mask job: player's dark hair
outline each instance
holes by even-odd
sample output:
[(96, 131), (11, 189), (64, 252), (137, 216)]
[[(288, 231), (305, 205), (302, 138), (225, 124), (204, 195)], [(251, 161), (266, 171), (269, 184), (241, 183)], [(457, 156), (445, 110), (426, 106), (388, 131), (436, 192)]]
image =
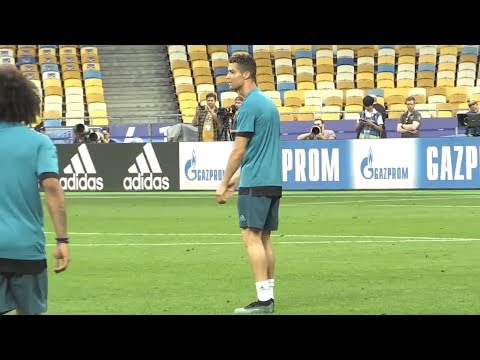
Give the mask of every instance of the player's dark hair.
[(240, 71), (243, 73), (248, 71), (250, 74), (251, 79), (254, 81), (256, 80), (256, 63), (254, 59), (251, 55), (243, 53), (239, 53), (241, 54), (235, 54), (230, 57), (229, 62), (238, 64)]
[(6, 121), (6, 122), (31, 124), (36, 122), (36, 116), (40, 114), (40, 105), (41, 101), (34, 83), (24, 77), (22, 73), (13, 66), (3, 65), (0, 68), (0, 121)]

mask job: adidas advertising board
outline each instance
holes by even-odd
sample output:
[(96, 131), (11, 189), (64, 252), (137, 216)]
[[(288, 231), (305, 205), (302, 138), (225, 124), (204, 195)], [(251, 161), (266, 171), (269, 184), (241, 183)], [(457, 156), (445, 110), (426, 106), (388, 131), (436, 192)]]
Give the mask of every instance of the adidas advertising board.
[(82, 144), (77, 148), (75, 153), (71, 156), (69, 156), (69, 160), (66, 166), (61, 165), (61, 169), (63, 169), (60, 179), (60, 183), (63, 189), (67, 191), (101, 191), (104, 189), (103, 178), (97, 175), (98, 174), (89, 151), (86, 144)]
[(233, 146), (233, 142), (179, 142), (180, 190), (215, 190), (222, 179), (224, 174), (226, 165)]
[(153, 148), (152, 143), (147, 143), (142, 147), (142, 151), (136, 156), (132, 165), (128, 169), (128, 173), (132, 175), (123, 178), (123, 189), (129, 191), (141, 190), (142, 191), (152, 191), (150, 190), (164, 191), (170, 189), (170, 177), (163, 172), (161, 166)]
[(137, 144), (108, 144), (56, 145), (58, 151), (61, 185), (65, 191), (179, 191), (178, 160), (178, 143), (170, 143), (155, 144), (149, 143), (139, 143)]

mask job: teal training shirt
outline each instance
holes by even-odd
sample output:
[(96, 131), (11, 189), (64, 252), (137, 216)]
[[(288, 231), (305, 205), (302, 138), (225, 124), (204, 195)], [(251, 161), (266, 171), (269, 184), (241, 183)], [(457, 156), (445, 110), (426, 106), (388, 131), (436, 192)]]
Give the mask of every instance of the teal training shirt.
[(237, 136), (251, 136), (241, 166), (241, 175), (239, 187), (282, 187), (282, 178), (281, 169), (282, 165), (280, 135), (280, 118), (278, 110), (273, 101), (259, 89), (255, 88), (248, 93), (243, 103), (238, 112), (237, 119)]
[(45, 248), (45, 241), (42, 206), (39, 189), (39, 179), (50, 176), (58, 176), (58, 160), (56, 148), (48, 136), (37, 132), (22, 124), (0, 121), (0, 258), (24, 260), (39, 260), (46, 259)]

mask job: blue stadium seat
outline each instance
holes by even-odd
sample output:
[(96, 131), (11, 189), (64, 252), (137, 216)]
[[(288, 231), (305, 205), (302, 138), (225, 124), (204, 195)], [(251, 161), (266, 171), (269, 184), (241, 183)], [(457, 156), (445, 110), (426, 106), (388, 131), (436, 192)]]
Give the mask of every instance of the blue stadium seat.
[(228, 54), (231, 55), (236, 52), (249, 52), (249, 46), (247, 45), (228, 45), (227, 48)]
[(384, 89), (378, 88), (374, 88), (376, 89), (370, 89), (367, 91), (367, 95), (371, 95), (371, 94), (375, 95), (379, 97), (384, 97)]
[(58, 45), (38, 45), (38, 47), (39, 49), (44, 48), (51, 48), (58, 49)]
[(422, 64), (418, 64), (418, 68), (417, 72), (427, 71), (428, 72), (435, 72), (435, 64), (429, 63), (424, 63)]
[(394, 73), (395, 71), (395, 65), (391, 64), (382, 64), (378, 65), (378, 71), (379, 73), (384, 72), (389, 72)]
[(62, 121), (57, 119), (47, 119), (45, 120), (44, 121), (44, 127), (61, 127), (62, 125)]
[(224, 67), (219, 67), (214, 70), (214, 75), (215, 77), (220, 76), (224, 76), (228, 74), (228, 68)]
[(35, 57), (19, 57), (18, 62), (18, 64), (19, 66), (25, 64), (33, 64), (37, 63), (37, 61)]
[(460, 55), (470, 55), (468, 54), (478, 55), (478, 48), (473, 46), (464, 46), (461, 50)]
[(354, 60), (353, 58), (345, 57), (340, 57), (342, 58), (337, 58), (337, 66), (344, 65), (350, 65), (354, 66), (355, 64)]
[(230, 91), (230, 88), (228, 84), (221, 84), (217, 86), (217, 96), (218, 94), (217, 98), (220, 98), (220, 93), (227, 91)]
[(90, 79), (94, 78), (101, 79), (101, 71), (95, 70), (90, 70), (85, 72), (84, 73), (84, 78), (86, 79)]
[(296, 51), (295, 55), (295, 59), (304, 58), (312, 58), (312, 52), (310, 51), (300, 50), (302, 51)]
[(41, 66), (41, 72), (57, 71), (58, 73), (59, 69), (58, 64), (44, 64), (42, 65)]
[[(295, 83), (283, 82), (282, 83), (278, 83), (277, 86), (278, 91), (294, 90), (295, 90)], [(283, 100), (282, 98), (282, 102), (283, 104)]]

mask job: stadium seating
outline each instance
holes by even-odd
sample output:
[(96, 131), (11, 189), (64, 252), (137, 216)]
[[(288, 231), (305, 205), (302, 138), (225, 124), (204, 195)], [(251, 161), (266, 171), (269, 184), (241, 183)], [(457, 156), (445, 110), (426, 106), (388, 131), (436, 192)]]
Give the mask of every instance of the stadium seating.
[(206, 92), (216, 92), (221, 106), (230, 106), (233, 98), (225, 78), (227, 73), (229, 56), (235, 53), (251, 53), (257, 63), (257, 84), (259, 88), (269, 94), (279, 109), (282, 120), (311, 120), (316, 113), (322, 113), (322, 117), (329, 120), (356, 119), (362, 108), (362, 98), (368, 94), (377, 94), (377, 101), (386, 107), (390, 119), (397, 118), (406, 110), (405, 100), (409, 95), (416, 98), (416, 107), (426, 117), (453, 117), (459, 111), (468, 111), (468, 99), (480, 100), (480, 68), (478, 60), (478, 45), (261, 45), (169, 45), (168, 49), (169, 59), (179, 103), (184, 122), (191, 122), (197, 105), (203, 103)]
[(107, 106), (105, 100), (98, 51), (95, 46), (85, 45), (0, 45), (0, 64), (7, 64), (16, 65), (27, 79), (31, 80), (36, 86), (42, 101), (41, 108), (41, 116), (37, 120), (37, 124), (43, 119), (46, 126), (55, 126), (63, 123), (69, 127), (80, 123), (86, 123), (92, 125), (105, 125), (109, 123), (108, 119)]

